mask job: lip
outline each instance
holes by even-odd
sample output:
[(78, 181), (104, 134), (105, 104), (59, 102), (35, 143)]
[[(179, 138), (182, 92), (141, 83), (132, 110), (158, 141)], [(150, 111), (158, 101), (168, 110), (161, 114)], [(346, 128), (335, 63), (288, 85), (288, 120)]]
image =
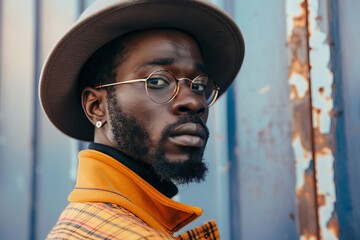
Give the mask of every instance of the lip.
[(186, 123), (177, 127), (173, 130), (169, 139), (172, 143), (179, 146), (190, 147), (204, 147), (204, 146), (206, 142), (206, 132), (204, 128), (199, 124), (193, 123)]

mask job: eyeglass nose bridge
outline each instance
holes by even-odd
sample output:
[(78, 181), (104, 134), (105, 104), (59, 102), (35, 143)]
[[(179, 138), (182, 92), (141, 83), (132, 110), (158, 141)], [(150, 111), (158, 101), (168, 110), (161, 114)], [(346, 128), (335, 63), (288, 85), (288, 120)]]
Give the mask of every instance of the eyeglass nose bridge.
[(177, 83), (179, 86), (180, 88), (180, 81), (185, 81), (183, 82), (187, 81), (189, 82), (188, 86), (191, 90), (193, 89), (191, 89), (194, 82), (198, 77), (197, 77), (193, 79), (187, 78), (181, 78), (177, 79)]
[(187, 86), (192, 93), (193, 93), (192, 89), (191, 89), (193, 81), (194, 80), (192, 80), (188, 78), (181, 78), (179, 79), (174, 76), (174, 77), (176, 80), (176, 88), (171, 98), (162, 104), (164, 104), (168, 103), (174, 100), (178, 95), (180, 91), (180, 81), (186, 80), (190, 82), (191, 83)]
[[(185, 85), (187, 86), (191, 92), (194, 96), (196, 96), (200, 99), (202, 99), (199, 95), (197, 95), (195, 91), (192, 88), (193, 85), (198, 78), (199, 77), (193, 78), (195, 79), (187, 78), (177, 78), (174, 76), (177, 82), (177, 87), (175, 92), (173, 96), (167, 103), (175, 99), (179, 93), (180, 91), (180, 81), (186, 81), (190, 83)], [(203, 99), (204, 104), (204, 106), (208, 107), (207, 104), (206, 99)]]

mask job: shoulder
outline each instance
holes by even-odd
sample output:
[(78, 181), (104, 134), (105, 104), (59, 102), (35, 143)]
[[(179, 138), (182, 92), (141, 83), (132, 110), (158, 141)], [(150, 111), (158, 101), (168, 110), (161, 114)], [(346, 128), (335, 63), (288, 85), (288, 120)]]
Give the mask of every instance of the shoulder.
[(117, 205), (105, 203), (70, 203), (61, 215), (58, 221), (46, 239), (127, 239), (173, 239), (171, 235), (166, 235), (152, 228), (139, 218), (124, 208)]

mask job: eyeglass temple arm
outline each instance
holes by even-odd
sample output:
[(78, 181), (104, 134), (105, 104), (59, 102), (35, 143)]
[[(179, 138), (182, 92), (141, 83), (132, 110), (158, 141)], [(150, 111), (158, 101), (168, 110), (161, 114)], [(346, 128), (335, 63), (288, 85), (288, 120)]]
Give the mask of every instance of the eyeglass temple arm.
[(135, 80), (131, 80), (120, 82), (111, 83), (107, 84), (99, 85), (95, 86), (95, 89), (99, 89), (107, 87), (114, 86), (118, 85), (131, 83), (136, 82), (144, 82), (148, 80), (146, 79), (133, 79)]

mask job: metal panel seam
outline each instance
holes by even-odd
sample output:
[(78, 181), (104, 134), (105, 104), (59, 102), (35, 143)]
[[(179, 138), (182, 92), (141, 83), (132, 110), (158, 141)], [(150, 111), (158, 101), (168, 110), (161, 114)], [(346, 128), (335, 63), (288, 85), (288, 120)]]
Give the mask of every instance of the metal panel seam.
[[(238, 149), (237, 133), (236, 108), (236, 97), (235, 90), (234, 86), (230, 86), (228, 90), (227, 97), (227, 109), (228, 131), (228, 153), (230, 165), (229, 174), (229, 195), (230, 204), (229, 202), (230, 212), (230, 238), (240, 240), (241, 238), (240, 230), (241, 226), (240, 217), (240, 211), (239, 180), (239, 173), (237, 149)], [(225, 0), (225, 11), (233, 17), (234, 17), (234, 0)]]
[[(309, 79), (309, 88), (310, 108), (310, 112), (309, 116), (310, 116), (311, 127), (310, 136), (312, 148), (312, 157), (314, 164), (313, 176), (314, 182), (314, 186), (315, 192), (314, 197), (315, 209), (316, 209), (315, 213), (317, 221), (316, 220), (317, 226), (317, 239), (321, 239), (320, 233), (319, 218), (319, 214), (318, 212), (319, 206), (317, 198), (318, 189), (317, 184), (316, 178), (317, 174), (316, 163), (315, 142), (315, 139), (313, 126), (312, 121), (313, 117), (312, 108), (312, 92), (311, 81), (311, 77), (310, 73), (308, 77)], [(311, 70), (310, 55), (310, 45), (309, 40), (310, 36), (309, 29), (309, 5), (308, 0), (305, 0), (305, 13), (306, 17), (305, 19), (306, 23), (307, 35), (306, 40), (307, 38), (307, 51), (308, 67), (309, 71)]]
[(78, 12), (77, 10), (78, 18), (81, 14), (85, 9), (85, 0), (78, 0)]
[(34, 16), (34, 30), (35, 34), (34, 49), (34, 71), (33, 82), (34, 86), (33, 91), (34, 91), (33, 98), (33, 113), (32, 126), (33, 124), (32, 133), (32, 146), (31, 183), (31, 188), (30, 219), (30, 223), (29, 231), (30, 229), (29, 238), (31, 240), (35, 240), (37, 235), (37, 194), (38, 184), (37, 169), (39, 152), (38, 145), (39, 141), (38, 136), (39, 122), (39, 118), (38, 87), (38, 81), (40, 73), (40, 64), (41, 24), (40, 20), (41, 16), (41, 0), (34, 0), (35, 7), (34, 8), (35, 13)]
[(240, 211), (239, 182), (238, 159), (236, 151), (238, 147), (237, 135), (236, 114), (235, 103), (236, 105), (235, 91), (234, 87), (229, 87), (227, 95), (227, 104), (228, 132), (228, 153), (230, 165), (229, 174), (229, 196), (230, 204), (229, 203), (230, 211), (230, 233), (231, 239), (241, 239), (240, 234)]

